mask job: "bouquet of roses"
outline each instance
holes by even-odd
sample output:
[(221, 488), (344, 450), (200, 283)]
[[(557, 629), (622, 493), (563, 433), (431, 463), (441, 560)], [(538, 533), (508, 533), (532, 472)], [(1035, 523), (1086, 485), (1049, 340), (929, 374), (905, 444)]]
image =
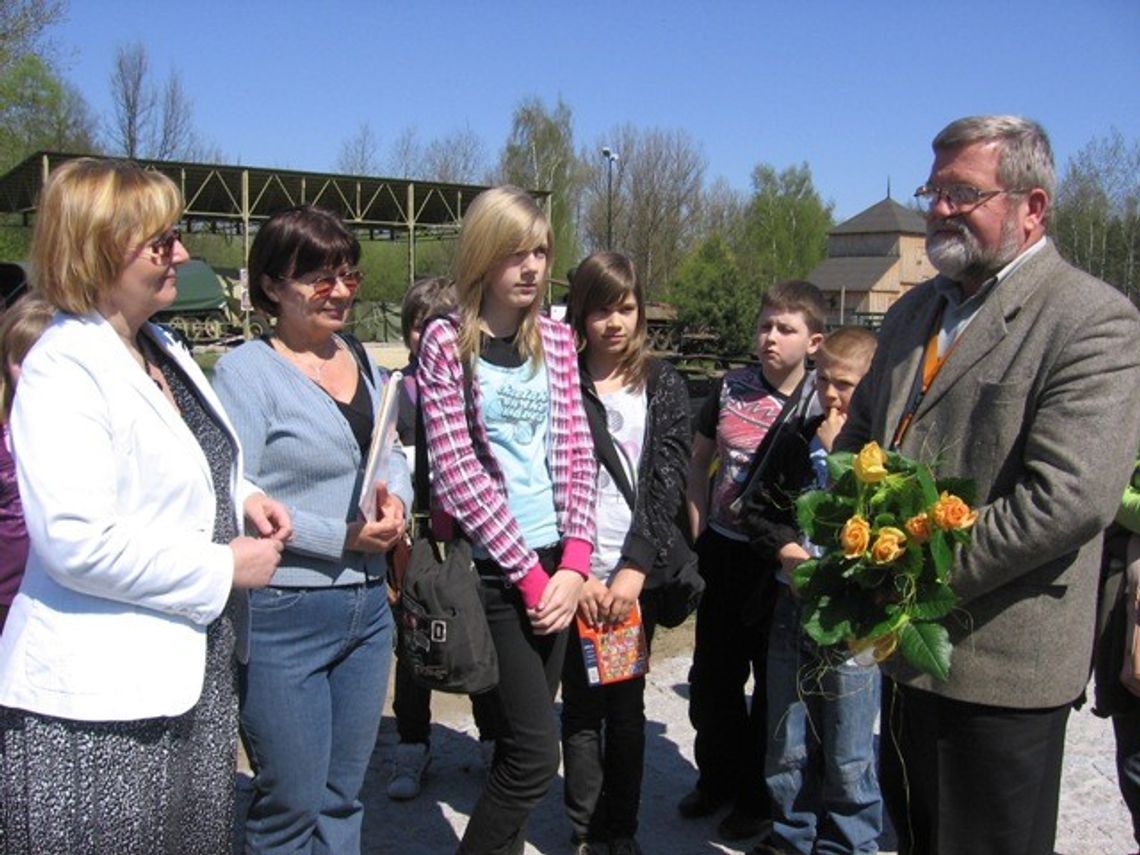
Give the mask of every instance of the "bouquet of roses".
[(860, 660), (882, 661), (898, 651), (912, 666), (943, 681), (948, 678), (952, 651), (947, 630), (940, 622), (957, 606), (957, 598), (949, 584), (954, 562), (955, 544), (968, 544), (977, 514), (972, 508), (974, 483), (960, 479), (936, 479), (928, 466), (881, 448), (872, 441), (857, 454), (836, 452), (827, 458), (831, 488), (807, 492), (797, 499), (798, 524), (823, 554), (796, 567), (792, 585), (803, 603), (804, 631), (822, 647), (844, 644)]

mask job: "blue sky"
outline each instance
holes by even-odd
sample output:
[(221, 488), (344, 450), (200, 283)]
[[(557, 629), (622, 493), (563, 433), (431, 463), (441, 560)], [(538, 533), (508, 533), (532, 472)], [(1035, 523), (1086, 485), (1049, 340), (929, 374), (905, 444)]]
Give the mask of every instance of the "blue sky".
[(1052, 136), (1059, 169), (1084, 144), (1116, 127), (1130, 140), (1140, 140), (1140, 3), (1133, 0), (960, 0), (956, 3), (786, 0), (782, 2), (674, 2), (512, 2), (277, 0), (199, 0), (191, 4), (147, 0), (70, 0), (69, 21), (51, 31), (66, 77), (79, 87), (97, 113), (109, 113), (109, 76), (116, 46), (139, 41), (146, 45), (156, 77), (176, 68), (193, 103), (196, 128), (229, 159), (252, 165), (332, 171), (342, 142), (365, 120), (377, 131), (383, 153), (405, 127), (414, 126), (422, 142), (468, 125), (481, 137), (494, 158), (509, 132), (512, 110), (523, 97), (564, 98), (574, 111), (576, 142), (599, 150), (609, 130), (626, 121), (641, 127), (684, 128), (697, 140), (707, 160), (707, 181), (721, 175), (737, 188), (748, 189), (753, 165), (810, 163), (816, 186), (842, 220), (884, 197), (889, 178), (895, 199), (906, 200), (930, 169), (929, 140), (949, 119), (978, 112), (1013, 112), (1039, 119)]

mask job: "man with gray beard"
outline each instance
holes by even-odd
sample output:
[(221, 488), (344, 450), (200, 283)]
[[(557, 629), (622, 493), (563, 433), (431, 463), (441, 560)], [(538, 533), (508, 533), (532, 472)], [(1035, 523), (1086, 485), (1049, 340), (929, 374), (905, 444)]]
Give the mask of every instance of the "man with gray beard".
[(856, 450), (870, 440), (931, 464), (939, 474), (975, 480), (978, 515), (970, 545), (959, 549), (950, 582), (961, 604), (946, 622), (954, 648), (947, 682), (920, 674), (895, 657), (884, 664), (880, 782), (902, 853), (950, 855), (1051, 855), (1055, 836), (1064, 738), (1069, 709), (1087, 682), (1093, 640), (1101, 531), (1114, 516), (1140, 440), (1140, 316), (1120, 292), (1066, 264), (1045, 234), (1056, 182), (1047, 134), (1037, 123), (1016, 116), (979, 116), (954, 121), (935, 137), (933, 171), (915, 195), (927, 210), (927, 253), (941, 275), (912, 289), (887, 312), (872, 366), (855, 393), (836, 449)]

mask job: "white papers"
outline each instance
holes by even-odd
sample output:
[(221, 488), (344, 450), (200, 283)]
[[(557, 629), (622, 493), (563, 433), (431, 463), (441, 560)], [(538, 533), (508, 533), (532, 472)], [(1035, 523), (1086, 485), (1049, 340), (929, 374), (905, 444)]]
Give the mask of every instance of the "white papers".
[(401, 371), (393, 371), (389, 377), (382, 392), (374, 421), (374, 426), (367, 463), (365, 467), (359, 504), (359, 508), (366, 521), (375, 521), (377, 512), (376, 501), (376, 483), (385, 479), (388, 466), (388, 460), (395, 441), (396, 434), (400, 385), (403, 379)]

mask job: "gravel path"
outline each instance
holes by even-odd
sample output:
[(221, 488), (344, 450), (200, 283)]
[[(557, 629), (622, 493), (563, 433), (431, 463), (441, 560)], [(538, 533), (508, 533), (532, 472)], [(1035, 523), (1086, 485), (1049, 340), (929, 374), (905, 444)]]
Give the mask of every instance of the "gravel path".
[[(443, 698), (435, 701), (432, 764), (422, 795), (412, 802), (396, 803), (387, 798), (384, 791), (396, 738), (394, 720), (386, 713), (365, 786), (364, 852), (376, 855), (430, 855), (453, 852), (479, 792), (484, 774), (467, 699)], [(717, 841), (716, 826), (720, 816), (694, 821), (681, 820), (674, 803), (692, 786), (695, 776), (692, 760), (692, 731), (686, 711), (688, 657), (675, 642), (672, 650), (656, 650), (646, 700), (649, 721), (646, 769), (639, 840), (647, 855), (693, 855), (746, 852), (750, 846)], [(1131, 838), (1129, 817), (1116, 787), (1111, 724), (1095, 717), (1086, 708), (1071, 717), (1068, 733), (1057, 849), (1058, 855), (1120, 855), (1137, 850)], [(569, 853), (569, 829), (561, 808), (561, 782), (559, 778), (531, 819), (526, 853)], [(882, 842), (884, 853), (893, 851), (893, 836), (888, 834)]]

